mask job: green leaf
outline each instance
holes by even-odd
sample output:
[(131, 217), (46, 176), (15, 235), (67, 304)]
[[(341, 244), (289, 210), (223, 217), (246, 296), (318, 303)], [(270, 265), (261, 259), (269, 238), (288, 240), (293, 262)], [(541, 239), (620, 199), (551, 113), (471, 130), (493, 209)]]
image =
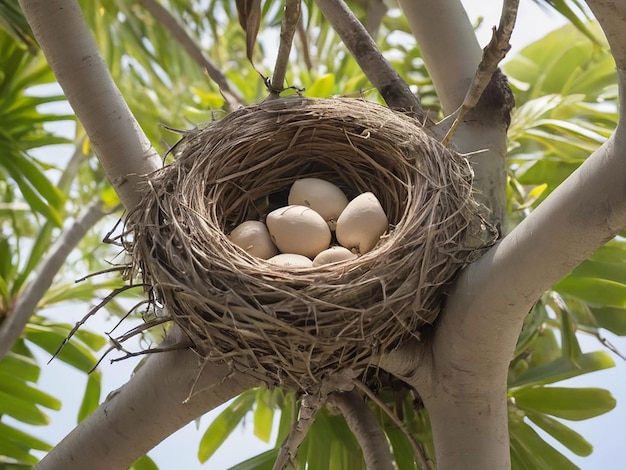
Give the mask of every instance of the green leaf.
[(35, 39), (31, 29), (18, 4), (11, 2), (0, 2), (0, 25), (16, 39), (22, 42), (28, 49), (31, 54), (35, 54), (38, 49), (38, 45)]
[[(25, 329), (25, 336), (27, 340), (37, 345), (52, 355), (54, 355), (67, 337), (71, 328), (69, 325), (37, 325), (30, 322)], [(66, 343), (56, 357), (66, 363), (84, 372), (89, 372), (96, 364), (97, 360), (88, 347), (78, 340), (74, 338)]]
[(543, 413), (561, 418), (575, 421), (588, 419), (605, 413), (613, 409), (616, 405), (616, 400), (608, 391), (596, 388), (574, 388), (552, 387), (538, 387), (521, 389), (513, 394), (516, 406), (521, 409)]
[(307, 88), (305, 92), (305, 96), (310, 97), (326, 98), (330, 96), (334, 93), (335, 89), (335, 78), (334, 74), (329, 73), (321, 76), (315, 80), (311, 86)]
[(15, 268), (12, 262), (12, 253), (11, 246), (7, 237), (4, 236), (4, 234), (0, 233), (0, 276), (5, 282), (5, 286), (2, 292), (0, 292), (5, 300), (8, 300), (9, 295), (6, 286), (6, 281), (11, 278), (15, 270)]
[(554, 286), (554, 290), (581, 300), (591, 305), (626, 308), (626, 285), (616, 282), (603, 279), (584, 277), (578, 277), (568, 276)]
[(27, 203), (31, 206), (33, 210), (41, 214), (54, 224), (57, 228), (62, 226), (62, 218), (56, 209), (52, 206), (46, 203), (33, 188), (28, 180), (23, 177), (12, 161), (7, 159), (4, 163), (5, 166), (20, 189)]
[(108, 344), (108, 339), (100, 334), (92, 332), (88, 330), (81, 328), (75, 333), (75, 337), (87, 346), (94, 351), (98, 351)]
[(254, 435), (256, 436), (264, 442), (269, 443), (271, 436), (273, 425), (274, 410), (268, 403), (271, 392), (265, 388), (258, 388), (255, 407), (253, 418), (254, 428)]
[[(314, 422), (308, 434), (320, 434), (330, 443), (331, 451), (329, 461), (333, 466), (338, 462), (334, 459), (338, 459), (342, 461), (348, 462), (350, 469), (364, 468), (364, 462), (361, 448), (356, 438), (348, 426), (343, 416), (330, 414), (326, 408), (322, 408), (317, 414)], [(306, 438), (305, 442), (310, 442)], [(338, 466), (334, 468), (342, 468)]]
[[(588, 19), (584, 3), (577, 0), (546, 0), (545, 3), (549, 5), (562, 15), (582, 33), (593, 42), (597, 44), (599, 43), (598, 37), (587, 27), (587, 22), (583, 19)], [(544, 3), (539, 0), (532, 0), (536, 3), (540, 5)], [(578, 9), (578, 12), (571, 7), (574, 6)], [(584, 16), (582, 20), (580, 16)]]
[(24, 423), (34, 425), (45, 425), (49, 424), (49, 418), (33, 403), (22, 399), (13, 395), (0, 391), (0, 415), (5, 414), (10, 416)]
[(560, 313), (561, 327), (561, 344), (563, 356), (569, 359), (572, 363), (577, 364), (582, 354), (582, 353), (576, 334), (576, 328), (571, 318), (571, 314), (565, 303), (560, 299), (553, 307)]
[(542, 439), (533, 428), (520, 419), (512, 419), (509, 426), (510, 436), (511, 454), (515, 469), (526, 469), (530, 470), (539, 469), (578, 470), (578, 468), (568, 459)]
[(539, 332), (537, 337), (532, 344), (532, 352), (530, 358), (530, 364), (531, 368), (535, 367), (554, 360), (562, 356), (562, 352), (553, 329), (544, 329)]
[(299, 455), (306, 455), (306, 462), (307, 468), (321, 468), (319, 469), (329, 468), (330, 465), (331, 453), (332, 438), (329, 432), (325, 431), (318, 426), (312, 429), (308, 434), (306, 438), (307, 441), (306, 454), (300, 452)]
[(156, 464), (148, 455), (144, 455), (134, 462), (128, 470), (160, 470)]
[(209, 426), (201, 439), (198, 452), (198, 459), (202, 463), (207, 461), (237, 427), (243, 419), (246, 414), (251, 410), (256, 398), (256, 393), (253, 389), (241, 394), (218, 415)]
[(88, 377), (88, 379), (85, 391), (78, 414), (77, 422), (81, 422), (95, 410), (98, 408), (101, 394), (101, 371), (93, 371)]
[(575, 162), (575, 163), (542, 159), (537, 161), (528, 169), (523, 172), (518, 178), (519, 182), (523, 184), (533, 185), (546, 184), (553, 189), (559, 185), (579, 167), (581, 162)]
[(624, 336), (626, 335), (626, 308), (604, 307), (591, 307), (591, 310), (599, 326), (608, 330), (617, 335)]
[(62, 219), (60, 213), (62, 208), (63, 196), (59, 191), (33, 163), (26, 157), (19, 153), (13, 152), (9, 157), (5, 158), (1, 162), (16, 183), (19, 187), (22, 194), (30, 206), (35, 210), (43, 215), (58, 227), (62, 227)]
[(1, 373), (30, 382), (35, 382), (38, 380), (40, 373), (40, 369), (35, 360), (29, 357), (17, 354), (11, 350), (0, 362), (0, 373)]
[(285, 392), (282, 400), (278, 431), (276, 439), (275, 447), (279, 447), (284, 441), (290, 431), (292, 423), (297, 415), (296, 409), (295, 394), (294, 392)]
[(10, 441), (17, 443), (24, 447), (31, 449), (46, 451), (51, 450), (53, 446), (23, 431), (17, 429), (4, 423), (0, 422), (0, 436), (2, 436), (3, 440)]
[(613, 367), (615, 364), (611, 356), (606, 351), (595, 351), (597, 352), (585, 353), (578, 357), (576, 364), (566, 357), (560, 357), (552, 361), (531, 368), (509, 383), (509, 393), (512, 393), (521, 388), (549, 384), (593, 372)]
[(534, 424), (549, 434), (575, 454), (579, 456), (587, 456), (591, 454), (593, 450), (593, 446), (579, 434), (570, 428), (555, 419), (540, 413), (527, 412), (526, 415)]
[(525, 317), (520, 335), (518, 339), (513, 357), (516, 358), (526, 354), (528, 349), (540, 333), (542, 327), (548, 316), (545, 304), (541, 301), (535, 304), (529, 314)]
[[(0, 439), (0, 456), (8, 456), (17, 461), (16, 466), (13, 468), (7, 466), (5, 467), (0, 461), (0, 469), (5, 470), (15, 470), (20, 469), (29, 470), (39, 462), (37, 458), (29, 454), (28, 450), (25, 450), (23, 445), (16, 442), (2, 439)], [(19, 465), (31, 464), (24, 468)]]
[(611, 241), (596, 251), (590, 258), (586, 260), (573, 270), (571, 275), (576, 277), (599, 278), (617, 282), (622, 284), (626, 284), (626, 265), (622, 261), (626, 256), (626, 243), (620, 239), (616, 239)]
[(44, 392), (28, 385), (12, 376), (0, 373), (0, 391), (31, 403), (40, 405), (53, 410), (60, 410), (62, 405), (59, 400)]
[(274, 448), (244, 461), (230, 468), (229, 470), (272, 470), (275, 462), (277, 458), (279, 450), (278, 448)]
[(416, 470), (415, 457), (412, 446), (403, 431), (396, 427), (388, 427), (384, 430), (386, 434), (393, 451), (393, 455), (396, 466), (398, 470)]

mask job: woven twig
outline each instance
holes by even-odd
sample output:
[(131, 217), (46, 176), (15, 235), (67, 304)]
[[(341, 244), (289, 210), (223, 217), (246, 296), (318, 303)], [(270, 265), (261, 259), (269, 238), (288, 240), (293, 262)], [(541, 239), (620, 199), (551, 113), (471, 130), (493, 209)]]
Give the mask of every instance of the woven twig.
[[(188, 335), (200, 355), (211, 360), (227, 360), (241, 370), (264, 370), (270, 384), (309, 390), (331, 373), (343, 369), (362, 370), (368, 366), (371, 355), (394, 347), (438, 316), (445, 288), (478, 247), (492, 238), (472, 197), (471, 170), (467, 161), (435, 140), (412, 118), (360, 99), (309, 99), (291, 96), (240, 109), (202, 129), (187, 132), (174, 150), (174, 162), (153, 174), (141, 205), (128, 215), (123, 241), (145, 283), (151, 285), (156, 300), (165, 306), (173, 319)], [(316, 268), (282, 269), (252, 256), (229, 242), (226, 235), (243, 220), (262, 220), (269, 211), (285, 204), (288, 189), (298, 177), (319, 177), (339, 185), (350, 198), (370, 190), (378, 197), (390, 220), (390, 231), (373, 250), (355, 260)]]

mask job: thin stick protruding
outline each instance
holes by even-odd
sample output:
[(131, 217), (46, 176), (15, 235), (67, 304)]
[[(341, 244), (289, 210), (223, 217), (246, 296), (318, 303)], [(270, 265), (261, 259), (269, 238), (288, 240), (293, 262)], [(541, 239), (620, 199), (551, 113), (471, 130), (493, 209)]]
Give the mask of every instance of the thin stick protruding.
[(280, 41), (277, 59), (275, 64), (274, 73), (269, 83), (270, 99), (277, 98), (284, 89), (285, 76), (295, 33), (297, 29), (301, 13), (301, 0), (286, 0), (284, 10), (284, 14), (281, 26)]
[(297, 420), (293, 423), (285, 442), (281, 445), (273, 470), (283, 470), (289, 461), (293, 461), (301, 444), (306, 436), (314, 421), (317, 413), (324, 404), (325, 400), (313, 395), (303, 396)]
[(507, 54), (511, 47), (509, 42), (513, 31), (517, 15), (519, 0), (505, 0), (503, 4), (501, 16), (498, 27), (493, 27), (491, 40), (483, 50), (483, 55), (480, 63), (462, 104), (456, 111), (445, 119), (449, 119), (455, 117), (454, 121), (442, 141), (442, 145), (447, 145), (451, 139), (458, 126), (462, 121), (466, 114), (476, 106), (484, 91), (490, 83), (491, 79), (499, 64)]

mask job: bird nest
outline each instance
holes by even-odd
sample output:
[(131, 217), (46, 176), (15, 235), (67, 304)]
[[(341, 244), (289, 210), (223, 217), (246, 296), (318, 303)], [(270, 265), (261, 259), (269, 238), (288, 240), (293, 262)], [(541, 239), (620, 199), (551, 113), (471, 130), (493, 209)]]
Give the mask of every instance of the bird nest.
[[(187, 131), (173, 150), (173, 162), (151, 175), (142, 203), (127, 215), (124, 243), (155, 302), (163, 307), (189, 338), (194, 349), (207, 361), (226, 361), (238, 369), (262, 374), (270, 385), (306, 390), (338, 371), (349, 370), (360, 373), (372, 364), (372, 358), (393, 348), (437, 319), (447, 287), (458, 271), (492, 236), (472, 195), (472, 172), (466, 159), (442, 145), (412, 117), (362, 99), (312, 99), (289, 96), (240, 109), (201, 129)], [(251, 255), (229, 241), (227, 234), (245, 220), (263, 220), (267, 213), (286, 204), (286, 195), (293, 181), (304, 176), (322, 178), (339, 186), (349, 198), (368, 191), (374, 192), (389, 218), (389, 229), (373, 250), (354, 260), (313, 268), (281, 268)]]

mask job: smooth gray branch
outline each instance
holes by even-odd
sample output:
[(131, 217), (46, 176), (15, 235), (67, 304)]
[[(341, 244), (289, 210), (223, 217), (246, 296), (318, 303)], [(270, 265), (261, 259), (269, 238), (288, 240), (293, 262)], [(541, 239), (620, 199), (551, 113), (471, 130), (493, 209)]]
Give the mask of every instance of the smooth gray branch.
[(355, 390), (347, 392), (339, 392), (331, 394), (328, 399), (328, 402), (338, 408), (345, 419), (348, 426), (355, 436), (361, 447), (367, 470), (394, 470), (393, 460), (386, 437), (380, 425), (376, 420), (372, 412), (368, 407), (367, 404)]
[(177, 41), (195, 62), (206, 71), (207, 75), (217, 84), (229, 110), (234, 110), (241, 106), (243, 100), (237, 91), (235, 91), (223, 72), (219, 68), (199, 47), (195, 40), (189, 35), (185, 29), (168, 10), (155, 0), (139, 0), (142, 6), (171, 33), (173, 38)]
[(143, 196), (142, 187), (147, 174), (161, 167), (162, 161), (137, 122), (114, 82), (91, 34), (76, 0), (20, 0), (20, 5), (52, 69), (70, 104), (84, 128), (105, 171), (126, 209), (133, 209)]
[(367, 77), (378, 90), (390, 108), (412, 112), (420, 122), (425, 122), (425, 114), (420, 102), (404, 80), (385, 58), (365, 28), (343, 0), (315, 0), (322, 13), (336, 32), (355, 59)]
[(624, 25), (626, 25), (626, 2), (610, 0), (586, 0), (587, 4), (600, 24), (610, 45), (611, 51), (616, 63), (617, 69), (626, 70), (626, 34)]
[(0, 327), (0, 359), (6, 354), (23, 331), (28, 321), (34, 313), (39, 302), (53, 282), (54, 278), (65, 262), (71, 252), (86, 234), (105, 214), (102, 208), (102, 203), (98, 200), (88, 206), (76, 221), (64, 232), (41, 262), (34, 278), (19, 296), (17, 301)]
[(492, 37), (490, 41), (484, 49), (482, 59), (461, 106), (453, 115), (448, 117), (456, 116), (450, 128), (442, 141), (442, 145), (447, 145), (460, 123), (469, 111), (475, 107), (489, 84), (496, 69), (511, 48), (510, 41), (517, 15), (519, 0), (505, 0), (503, 4), (500, 22), (497, 28), (492, 28)]
[[(237, 373), (225, 365), (207, 363), (203, 366), (197, 355), (188, 348), (153, 354), (139, 367), (127, 383), (110, 394), (97, 410), (70, 432), (38, 465), (39, 470), (77, 469), (106, 470), (127, 468), (137, 459), (181, 427), (246, 390), (261, 384), (249, 374)], [(174, 347), (177, 341), (173, 336), (184, 336), (174, 324), (168, 335), (172, 339), (160, 344), (161, 348)]]
[(403, 432), (413, 449), (416, 461), (422, 470), (428, 470), (431, 468), (423, 448), (419, 442), (413, 436), (407, 426), (383, 401), (364, 384), (360, 380), (355, 380), (354, 383), (356, 388), (360, 390), (382, 410), (383, 410), (399, 429)]
[(270, 98), (277, 98), (284, 89), (285, 78), (294, 36), (301, 18), (301, 0), (286, 0), (284, 10), (284, 14), (281, 26), (279, 48), (273, 75), (270, 84)]
[(450, 114), (460, 106), (481, 59), (481, 50), (472, 24), (468, 17), (461, 0), (398, 0), (418, 45), (426, 67), (436, 90), (444, 115)]

